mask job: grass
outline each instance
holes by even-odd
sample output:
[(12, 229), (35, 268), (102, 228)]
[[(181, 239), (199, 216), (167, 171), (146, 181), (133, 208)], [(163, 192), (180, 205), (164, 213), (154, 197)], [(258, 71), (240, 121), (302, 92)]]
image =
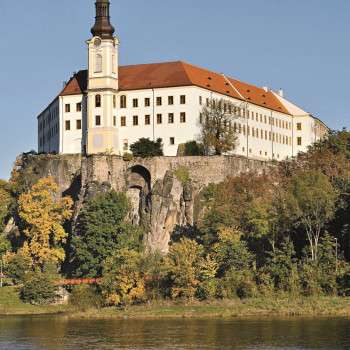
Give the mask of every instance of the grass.
[(0, 315), (29, 315), (52, 314), (56, 314), (63, 313), (68, 311), (69, 307), (64, 305), (57, 305), (39, 306), (28, 304), (23, 303), (20, 298), (19, 293), (19, 289), (15, 287), (4, 287), (0, 289)]
[(83, 311), (76, 310), (71, 306), (58, 305), (44, 306), (36, 306), (25, 304), (20, 300), (18, 290), (13, 287), (0, 288), (0, 315), (32, 315), (55, 314), (62, 314), (70, 318), (84, 318), (95, 319), (118, 318), (123, 319), (127, 318), (136, 319), (182, 318), (233, 318), (256, 317), (280, 317), (291, 316), (314, 317), (323, 317), (350, 316), (350, 298), (330, 297), (303, 297), (291, 298), (287, 296), (281, 296), (265, 298), (257, 298), (242, 300), (219, 300), (207, 302), (175, 302), (161, 301), (135, 306), (131, 306), (123, 310), (119, 310), (115, 308), (91, 309)]

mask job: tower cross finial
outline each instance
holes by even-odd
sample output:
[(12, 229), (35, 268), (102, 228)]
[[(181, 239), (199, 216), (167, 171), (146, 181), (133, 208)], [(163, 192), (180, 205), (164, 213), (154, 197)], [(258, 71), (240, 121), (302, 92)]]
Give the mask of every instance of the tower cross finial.
[(91, 30), (92, 35), (101, 37), (103, 39), (113, 39), (113, 35), (115, 31), (115, 29), (110, 22), (110, 1), (108, 0), (96, 0), (95, 6), (96, 8), (96, 12), (95, 23)]

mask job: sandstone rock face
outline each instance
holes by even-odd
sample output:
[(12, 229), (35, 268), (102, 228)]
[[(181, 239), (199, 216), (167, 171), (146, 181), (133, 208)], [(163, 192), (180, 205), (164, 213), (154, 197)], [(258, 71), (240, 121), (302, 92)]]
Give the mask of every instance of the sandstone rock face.
[[(149, 250), (167, 253), (171, 234), (176, 226), (194, 225), (200, 209), (200, 191), (209, 184), (222, 182), (227, 177), (250, 171), (263, 172), (271, 165), (265, 162), (234, 156), (194, 157), (158, 157), (150, 159), (135, 159), (129, 162), (124, 161), (121, 157), (108, 155), (97, 155), (86, 157), (78, 155), (32, 155), (26, 157), (19, 162), (20, 166), (18, 170), (29, 185), (41, 177), (53, 176), (59, 185), (61, 195), (69, 195), (75, 200), (74, 213), (72, 227), (86, 199), (90, 198), (99, 193), (113, 190), (125, 192), (130, 201), (131, 207), (129, 219), (132, 223), (143, 227), (145, 234), (144, 241)], [(179, 167), (187, 169), (189, 181), (182, 182), (174, 175)]]

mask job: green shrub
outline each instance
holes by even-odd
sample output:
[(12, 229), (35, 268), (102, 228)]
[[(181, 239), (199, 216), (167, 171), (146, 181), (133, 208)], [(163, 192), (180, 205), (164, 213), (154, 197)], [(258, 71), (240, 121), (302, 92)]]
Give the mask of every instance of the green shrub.
[(132, 161), (133, 159), (133, 154), (126, 152), (123, 154), (123, 160), (127, 162)]
[(188, 184), (186, 183), (190, 182), (190, 175), (189, 170), (188, 168), (184, 166), (179, 166), (174, 172), (174, 174), (176, 177), (181, 183), (183, 185)]
[(161, 139), (157, 139), (156, 143), (147, 138), (142, 138), (130, 146), (130, 149), (135, 157), (147, 158), (150, 157), (163, 156), (163, 152), (162, 147), (163, 149), (162, 141)]
[(72, 291), (69, 299), (69, 303), (77, 309), (83, 311), (93, 308), (100, 308), (103, 304), (101, 293), (100, 295), (95, 287), (91, 286), (81, 285), (83, 286), (78, 286), (74, 287)]
[(24, 277), (26, 273), (28, 273), (31, 269), (31, 262), (30, 258), (20, 254), (16, 254), (11, 257), (7, 263), (6, 266), (5, 270), (7, 277), (11, 279), (14, 284), (20, 284), (24, 281)]
[(24, 277), (24, 281), (23, 285), (21, 289), (21, 298), (24, 302), (33, 304), (38, 305), (48, 304), (52, 303), (56, 299), (58, 287), (54, 284), (55, 278), (51, 273), (38, 271), (27, 273)]
[(198, 143), (195, 141), (190, 141), (184, 144), (184, 155), (187, 156), (203, 156), (204, 154), (204, 149), (202, 144)]

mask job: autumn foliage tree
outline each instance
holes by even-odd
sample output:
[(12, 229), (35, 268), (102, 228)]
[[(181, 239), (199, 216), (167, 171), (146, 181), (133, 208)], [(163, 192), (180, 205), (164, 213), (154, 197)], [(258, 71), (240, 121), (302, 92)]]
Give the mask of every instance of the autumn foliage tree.
[(68, 197), (58, 198), (58, 186), (52, 177), (40, 179), (27, 193), (21, 194), (18, 201), (19, 207), (19, 215), (23, 222), (24, 226), (23, 233), (25, 237), (24, 243), (21, 252), (31, 258), (33, 267), (42, 267), (49, 262), (61, 263), (65, 257), (65, 252), (62, 245), (66, 241), (67, 233), (63, 226), (64, 222), (72, 217), (72, 199)]

